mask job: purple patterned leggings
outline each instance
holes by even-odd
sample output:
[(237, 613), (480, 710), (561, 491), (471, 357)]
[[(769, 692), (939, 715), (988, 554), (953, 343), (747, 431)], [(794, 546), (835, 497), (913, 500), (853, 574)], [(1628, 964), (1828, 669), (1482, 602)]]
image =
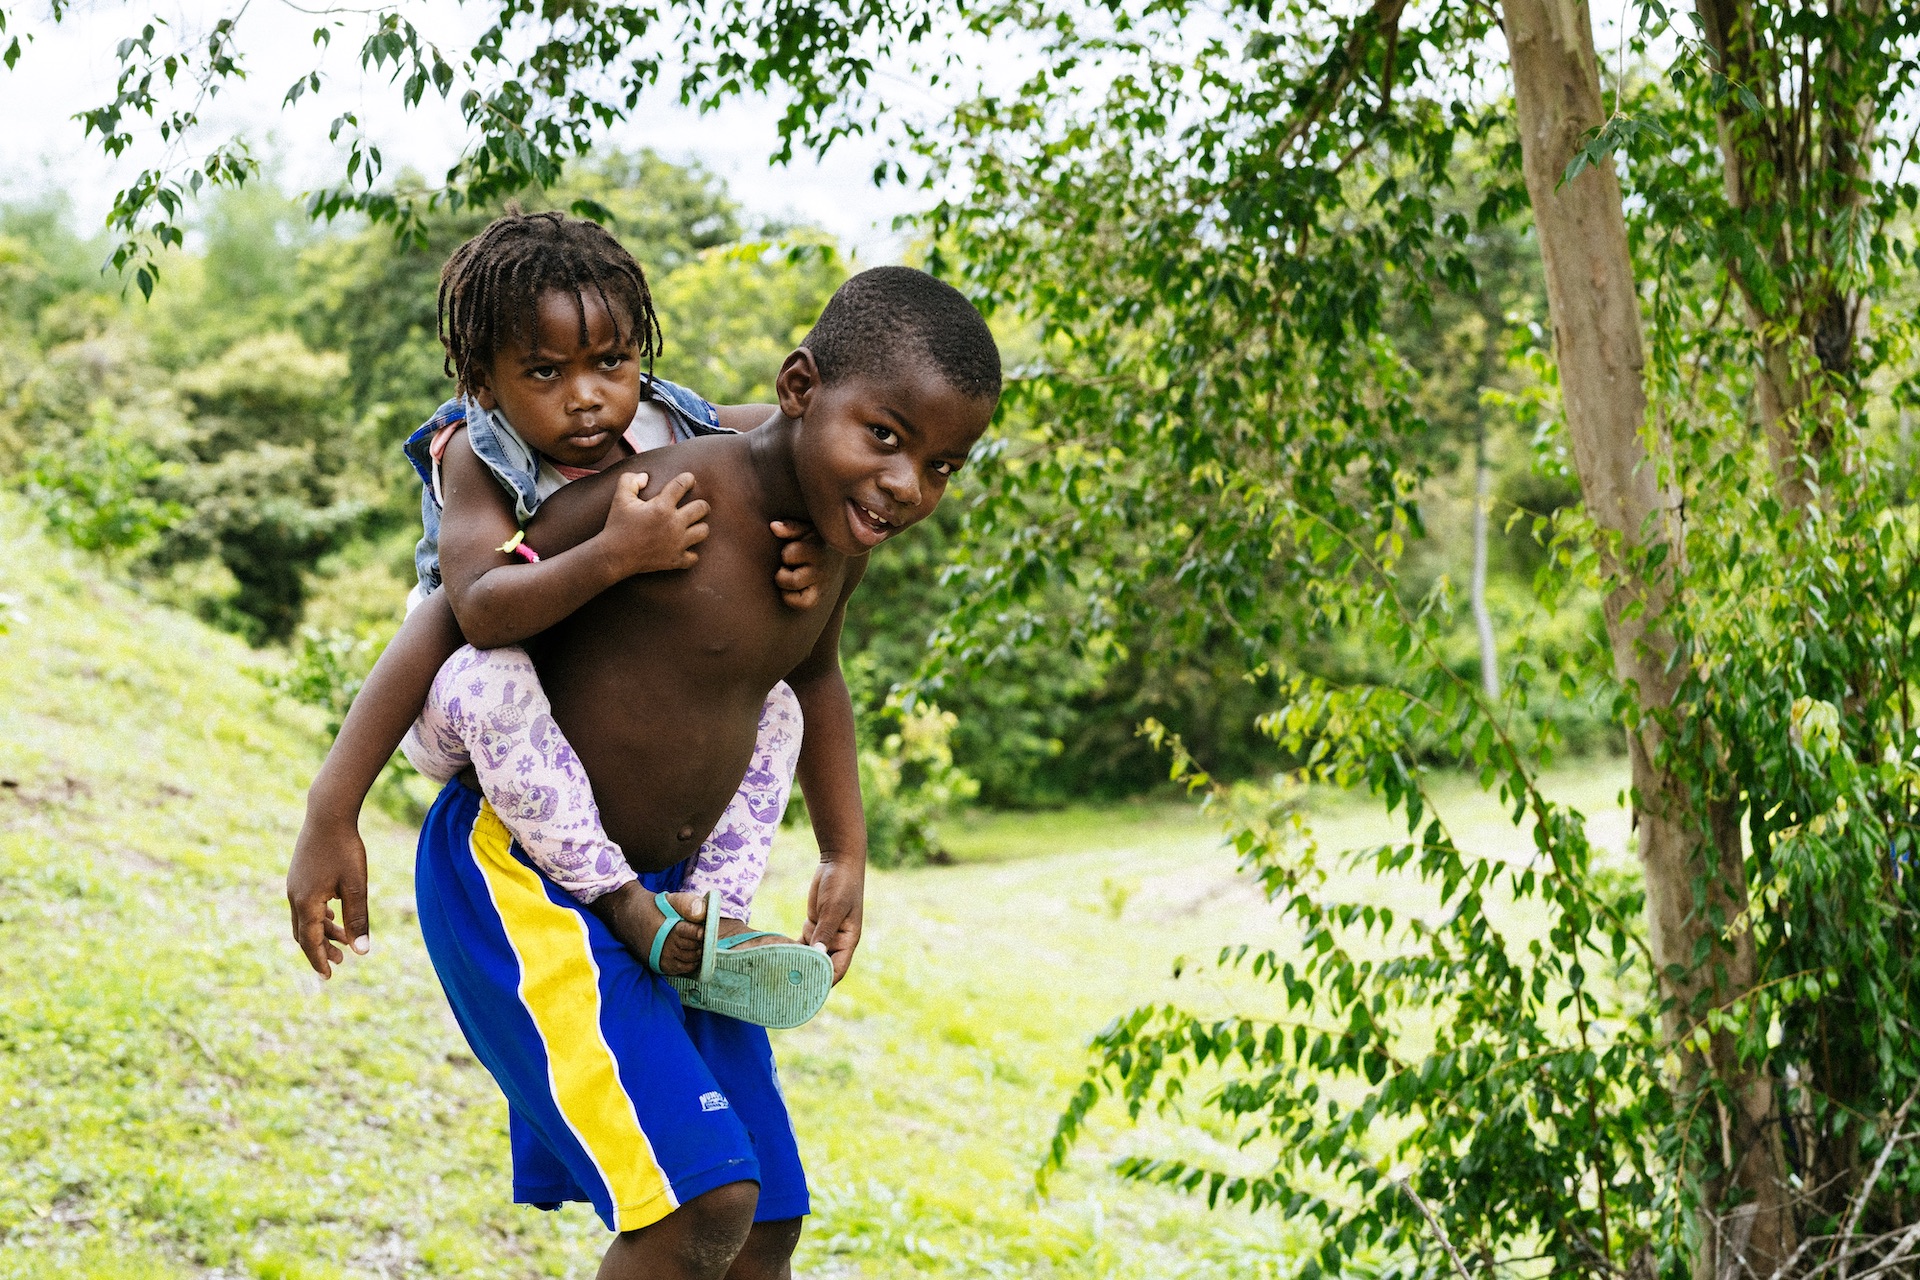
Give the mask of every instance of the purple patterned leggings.
[[(587, 776), (556, 723), (532, 662), (519, 646), (479, 651), (467, 645), (451, 656), (436, 677), (423, 712), (401, 745), (406, 757), (423, 775), (444, 783), (471, 763), (485, 796), (536, 867), (573, 898), (585, 904), (636, 878), (619, 848), (606, 836)], [(683, 885), (689, 891), (720, 890), (723, 916), (748, 921), (753, 897), (764, 872), (772, 841), (791, 791), (803, 728), (798, 700), (784, 681), (773, 687), (762, 710), (754, 754), (740, 787), (697, 854)]]

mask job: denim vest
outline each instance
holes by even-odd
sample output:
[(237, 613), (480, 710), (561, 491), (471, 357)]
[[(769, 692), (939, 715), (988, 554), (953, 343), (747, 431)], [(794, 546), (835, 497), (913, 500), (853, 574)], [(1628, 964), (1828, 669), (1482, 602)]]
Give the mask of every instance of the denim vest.
[[(540, 484), (541, 457), (518, 436), (503, 415), (457, 397), (444, 403), (433, 416), (410, 436), (402, 448), (423, 483), (422, 508), (423, 534), (416, 547), (415, 559), (418, 582), (409, 599), (409, 609), (441, 586), (438, 545), (441, 511), (430, 448), (433, 438), (446, 427), (464, 422), (471, 448), (514, 499), (516, 518), (524, 526), (553, 487)], [(686, 388), (655, 378), (648, 389), (647, 397), (665, 411), (677, 443), (699, 436), (725, 433), (714, 406)]]

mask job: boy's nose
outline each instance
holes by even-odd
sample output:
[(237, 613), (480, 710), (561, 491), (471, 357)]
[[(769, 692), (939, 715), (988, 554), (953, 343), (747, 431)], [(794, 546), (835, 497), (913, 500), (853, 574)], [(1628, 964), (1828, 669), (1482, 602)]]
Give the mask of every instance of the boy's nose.
[(884, 493), (896, 503), (904, 507), (917, 508), (922, 496), (918, 480), (911, 468), (889, 470), (879, 477), (878, 484)]

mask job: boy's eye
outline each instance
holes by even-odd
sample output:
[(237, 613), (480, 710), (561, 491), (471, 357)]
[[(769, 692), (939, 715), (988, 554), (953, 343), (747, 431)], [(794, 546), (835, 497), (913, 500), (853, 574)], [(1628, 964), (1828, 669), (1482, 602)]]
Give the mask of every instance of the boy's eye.
[(599, 363), (601, 368), (609, 371), (617, 368), (626, 362), (627, 358), (624, 353), (614, 353), (602, 357)]
[(891, 446), (897, 444), (899, 440), (898, 434), (888, 427), (875, 424), (869, 426), (869, 430), (880, 444)]
[(552, 381), (559, 376), (558, 370), (552, 366), (537, 366), (528, 370), (529, 376), (540, 381)]

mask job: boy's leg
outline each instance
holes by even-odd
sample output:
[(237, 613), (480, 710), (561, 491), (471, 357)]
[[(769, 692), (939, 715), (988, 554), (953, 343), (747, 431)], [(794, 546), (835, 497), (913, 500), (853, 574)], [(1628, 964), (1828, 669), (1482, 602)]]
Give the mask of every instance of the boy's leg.
[(753, 758), (740, 786), (714, 830), (700, 848), (683, 883), (688, 891), (720, 890), (722, 916), (745, 923), (750, 917), (752, 902), (767, 865), (774, 838), (791, 794), (803, 732), (803, 721), (797, 698), (785, 681), (775, 685), (762, 708)]
[(695, 1009), (685, 1013), (687, 1034), (731, 1102), (734, 1112), (749, 1133), (760, 1168), (760, 1185), (753, 1226), (726, 1275), (728, 1280), (787, 1280), (791, 1275), (791, 1258), (800, 1237), (804, 1216), (810, 1212), (810, 1199), (798, 1148), (766, 1029), (723, 1016)]
[(802, 1232), (803, 1219), (793, 1218), (779, 1221), (755, 1222), (726, 1276), (726, 1280), (792, 1280), (791, 1260)]
[(750, 1241), (757, 1187), (751, 1182), (736, 1182), (696, 1197), (663, 1219), (643, 1229), (620, 1234), (608, 1250), (597, 1273), (597, 1280), (721, 1280), (734, 1274), (732, 1270), (744, 1242)]
[[(543, 1204), (555, 1195), (590, 1199), (609, 1229), (636, 1235), (615, 1261), (661, 1252), (676, 1266), (721, 1256), (720, 1276), (748, 1230), (737, 1211), (743, 1191), (710, 1194), (761, 1177), (752, 1138), (687, 1033), (677, 996), (664, 980), (649, 973), (594, 917), (543, 879), (518, 850), (490, 806), (457, 782), (448, 785), (423, 824), (416, 879), (420, 924), (427, 949), (469, 1043), (505, 1093), (515, 1119), (516, 1197)], [(647, 1236), (643, 1230), (698, 1204), (677, 1228)], [(535, 1159), (522, 1158), (528, 1141), (541, 1148)]]

